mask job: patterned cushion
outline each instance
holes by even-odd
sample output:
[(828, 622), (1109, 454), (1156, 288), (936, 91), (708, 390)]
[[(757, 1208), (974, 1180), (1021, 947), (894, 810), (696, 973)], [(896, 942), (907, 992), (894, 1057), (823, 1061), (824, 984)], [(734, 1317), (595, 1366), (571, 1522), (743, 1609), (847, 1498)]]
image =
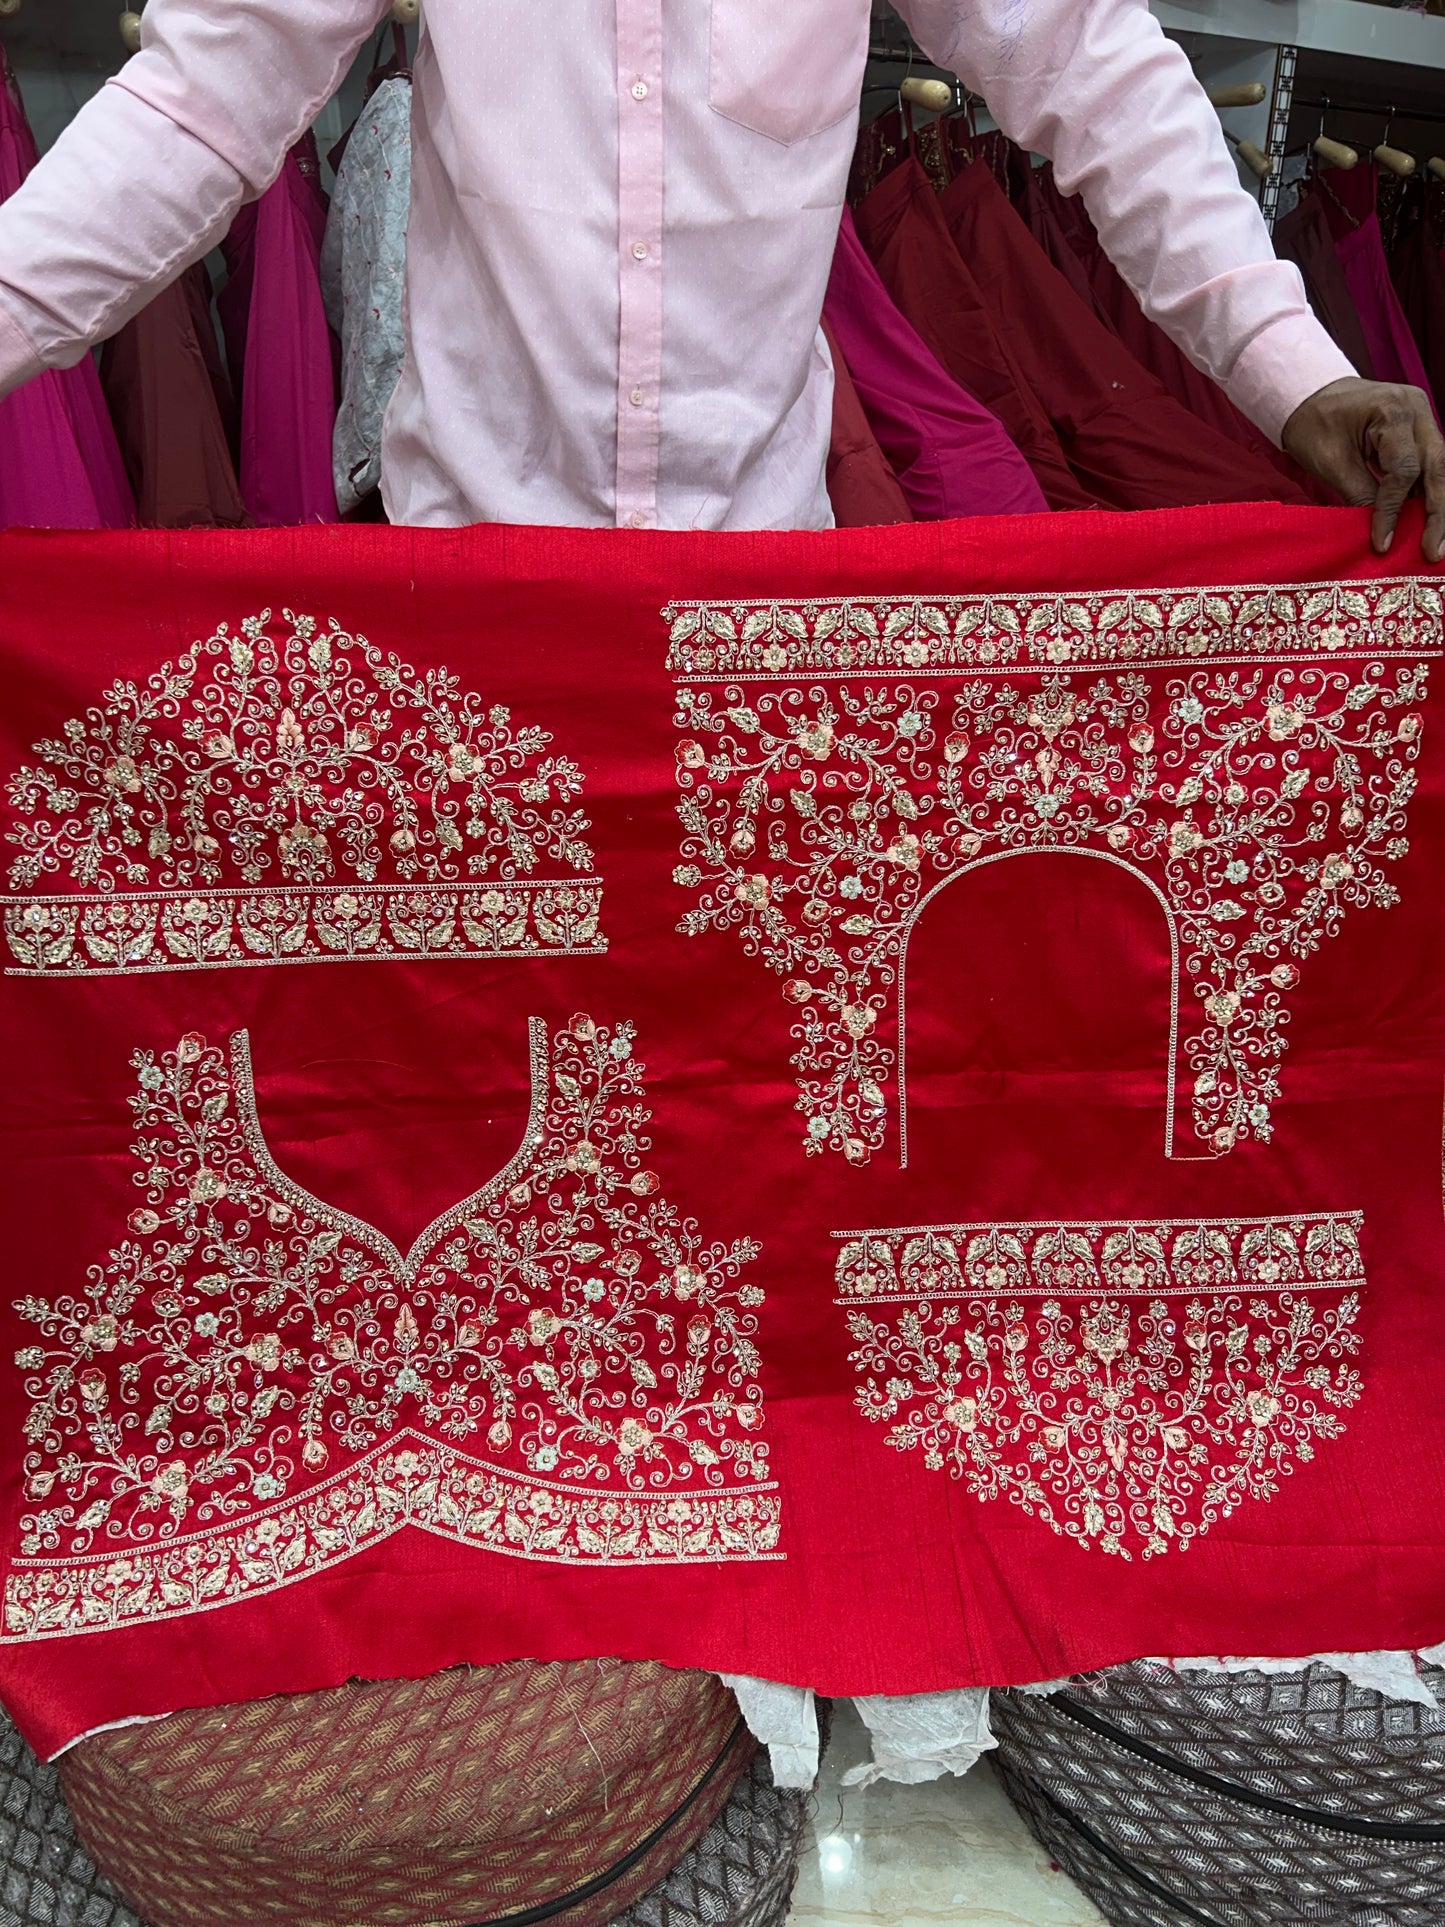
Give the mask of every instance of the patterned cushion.
[(152, 1927), (234, 1927), (240, 1921), (286, 1923), (286, 1927), (410, 1927), (490, 1921), (542, 1911), (561, 1927), (593, 1927), (625, 1910), (687, 1852), (720, 1810), (753, 1754), (733, 1697), (713, 1676), (645, 1663), (592, 1661), (454, 1670), (419, 1681), (355, 1682), (326, 1692), (177, 1714), (166, 1720), (97, 1734), (62, 1756), (61, 1781), (78, 1833), (94, 1858)]
[[(992, 1716), (1004, 1784), (1036, 1835), (1116, 1927), (1436, 1927), (1445, 1917), (1445, 1706), (1392, 1702), (1318, 1664), (1296, 1674), (1183, 1675), (1155, 1662), (1138, 1661), (1073, 1680), (1061, 1695), (993, 1694)], [(1441, 1699), (1445, 1672), (1424, 1667), (1422, 1677)]]

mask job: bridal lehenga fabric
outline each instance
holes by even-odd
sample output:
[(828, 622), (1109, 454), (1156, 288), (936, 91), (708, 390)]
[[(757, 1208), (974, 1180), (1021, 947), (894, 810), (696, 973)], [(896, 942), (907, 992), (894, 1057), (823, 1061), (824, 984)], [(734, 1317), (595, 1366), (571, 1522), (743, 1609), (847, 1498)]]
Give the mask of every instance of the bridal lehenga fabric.
[(504, 529), (6, 537), (0, 545), (6, 1038), (0, 1694), (42, 1758), (111, 1721), (472, 1665), (619, 1656), (865, 1695), (1025, 1683), (1158, 1653), (1290, 1654), (1429, 1646), (1441, 1638), (1444, 1007), (1439, 966), (1445, 793), (1434, 688), (1445, 635), (1441, 586), (1370, 557), (1355, 515), (1255, 507), (806, 535), (695, 537)]

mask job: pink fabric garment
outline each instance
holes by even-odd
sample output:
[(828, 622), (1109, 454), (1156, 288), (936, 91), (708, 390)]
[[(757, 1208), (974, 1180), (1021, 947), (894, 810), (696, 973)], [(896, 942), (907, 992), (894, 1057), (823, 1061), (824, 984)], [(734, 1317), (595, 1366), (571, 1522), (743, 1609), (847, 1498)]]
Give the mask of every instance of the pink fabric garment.
[[(88, 355), (70, 369), (49, 371), (0, 403), (0, 526), (87, 528), (134, 526), (134, 504), (93, 361)], [(0, 46), (0, 200), (9, 199), (37, 162), (37, 149), (15, 78)]]
[(239, 390), (241, 417), (239, 477), (246, 508), (259, 525), (288, 525), (339, 520), (330, 458), (337, 403), (335, 346), (325, 314), (318, 272), (326, 214), (314, 141), (309, 134), (287, 156), (279, 176), (261, 199), (242, 208), (222, 246), (230, 278), (217, 300), (232, 378)]
[(916, 519), (925, 520), (1008, 513), (1047, 512), (1047, 503), (1031, 469), (996, 417), (947, 373), (896, 307), (857, 235), (851, 211), (845, 209), (824, 307), (824, 318), (843, 355), (870, 424)]
[(1376, 379), (1410, 383), (1431, 394), (1428, 375), (1391, 278), (1376, 210), (1379, 170), (1374, 160), (1352, 170), (1328, 169), (1320, 178), (1320, 197), (1347, 286), (1356, 308)]
[[(568, 111), (542, 114), (527, 86), (482, 82), (536, 36), (537, 0), (429, 0), (415, 71), (406, 363), (387, 420), (383, 486), (394, 521), (438, 526), (477, 521), (687, 528), (827, 527), (825, 479), (832, 378), (817, 326), (854, 144), (870, 28), (870, 0), (548, 0), (548, 83)], [(1267, 434), (1347, 364), (1310, 315), (1296, 270), (1278, 261), (1187, 57), (1136, 0), (900, 0), (900, 9), (929, 55), (963, 77), (1020, 145), (1052, 156), (1065, 192), (1084, 192), (1103, 243), (1153, 315)], [(385, 0), (310, 0), (219, 6), (212, 0), (148, 0), (140, 51), (77, 117), (15, 207), (0, 210), (0, 391), (124, 320), (152, 282), (214, 245), (242, 201), (260, 193), (383, 17)]]

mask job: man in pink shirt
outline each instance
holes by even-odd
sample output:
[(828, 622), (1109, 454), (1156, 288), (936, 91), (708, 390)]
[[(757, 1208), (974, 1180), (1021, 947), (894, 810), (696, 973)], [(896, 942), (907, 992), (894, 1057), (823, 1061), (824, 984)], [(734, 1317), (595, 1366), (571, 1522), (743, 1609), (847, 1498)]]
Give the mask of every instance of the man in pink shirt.
[[(385, 427), (385, 498), (394, 520), (425, 526), (481, 520), (632, 527), (825, 528), (831, 519), (824, 481), (833, 375), (818, 323), (854, 139), (869, 32), (870, 0), (430, 0), (415, 75), (407, 362)], [(1445, 447), (1419, 391), (1359, 380), (1310, 314), (1296, 269), (1278, 261), (1183, 53), (1162, 35), (1142, 0), (898, 0), (920, 44), (982, 95), (1012, 138), (1052, 157), (1064, 191), (1082, 190), (1105, 246), (1150, 313), (1260, 428), (1354, 501), (1375, 503), (1375, 545), (1387, 547), (1404, 497), (1424, 477), (1428, 559), (1445, 550)], [(71, 364), (217, 241), (241, 203), (262, 193), (383, 15), (386, 0), (149, 0), (140, 52), (75, 122), (0, 214), (0, 393), (45, 367)]]

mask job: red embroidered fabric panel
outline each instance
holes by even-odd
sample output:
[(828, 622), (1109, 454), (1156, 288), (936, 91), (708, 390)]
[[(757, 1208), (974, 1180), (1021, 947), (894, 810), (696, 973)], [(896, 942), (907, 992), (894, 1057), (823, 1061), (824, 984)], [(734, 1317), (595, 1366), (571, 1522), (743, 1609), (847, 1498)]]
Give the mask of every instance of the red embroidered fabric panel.
[(0, 1693), (44, 1752), (109, 1719), (472, 1661), (619, 1653), (864, 1693), (1029, 1680), (1151, 1652), (1342, 1650), (1434, 1642), (1441, 1624), (1442, 870), (1438, 584), (1382, 569), (1355, 514), (1253, 507), (792, 536), (699, 537), (502, 529), (3, 538), (3, 577), (7, 1266), (0, 1408)]

